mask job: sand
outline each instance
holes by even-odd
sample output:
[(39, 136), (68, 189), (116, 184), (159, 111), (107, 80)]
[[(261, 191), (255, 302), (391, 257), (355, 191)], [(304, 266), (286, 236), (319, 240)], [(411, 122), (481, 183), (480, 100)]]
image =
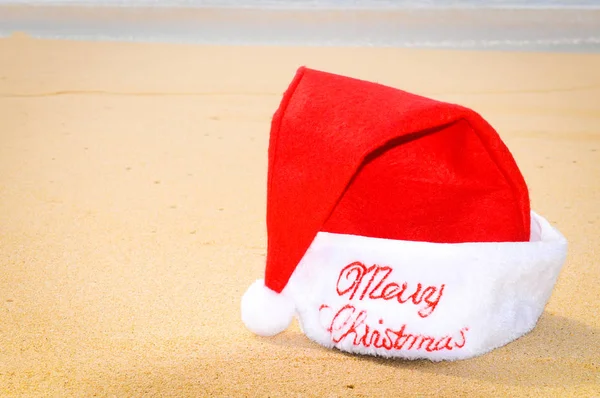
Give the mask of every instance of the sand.
[[(215, 47), (163, 44), (46, 41), (17, 36), (0, 40), (0, 397), (37, 396), (143, 396), (170, 397), (207, 396), (335, 397), (340, 396), (600, 396), (600, 302), (598, 298), (600, 250), (600, 55), (335, 48)], [(266, 247), (265, 188), (270, 118), (291, 78), (300, 64), (384, 83), (432, 97), (473, 107), (495, 126), (513, 153), (529, 185), (533, 208), (557, 226), (570, 241), (569, 256), (547, 308), (533, 333), (479, 358), (451, 363), (397, 361), (347, 355), (315, 345), (300, 332), (296, 322), (287, 332), (269, 339), (253, 336), (240, 322), (239, 299), (249, 284), (263, 275)]]

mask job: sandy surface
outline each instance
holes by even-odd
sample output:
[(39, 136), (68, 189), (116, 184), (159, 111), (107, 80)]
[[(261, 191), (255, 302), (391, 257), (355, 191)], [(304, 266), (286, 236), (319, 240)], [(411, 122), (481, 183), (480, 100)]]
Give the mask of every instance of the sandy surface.
[[(476, 53), (364, 49), (225, 48), (148, 44), (57, 42), (16, 37), (0, 40), (0, 396), (119, 396), (413, 396), (600, 396), (600, 271), (600, 55)], [(288, 331), (270, 340), (253, 336), (240, 322), (239, 299), (249, 284), (263, 274), (265, 255), (265, 187), (269, 120), (298, 65), (304, 65), (393, 85), (413, 92), (474, 107), (496, 127), (513, 152), (530, 187), (533, 208), (554, 223), (570, 239), (570, 255), (543, 316), (532, 333), (507, 346), (479, 358), (452, 363), (408, 362), (349, 356), (311, 343), (294, 324)]]

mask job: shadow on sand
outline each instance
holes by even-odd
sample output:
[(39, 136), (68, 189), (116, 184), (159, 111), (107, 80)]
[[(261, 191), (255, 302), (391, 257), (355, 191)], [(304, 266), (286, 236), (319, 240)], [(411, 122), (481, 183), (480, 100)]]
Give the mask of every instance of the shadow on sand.
[[(534, 329), (528, 334), (507, 345), (482, 356), (466, 360), (436, 363), (426, 360), (413, 361), (398, 359), (387, 359), (360, 355), (360, 359), (385, 366), (416, 370), (421, 372), (483, 381), (498, 384), (528, 386), (565, 386), (600, 382), (600, 369), (598, 363), (597, 352), (600, 345), (600, 331), (577, 321), (545, 312)], [(293, 346), (304, 349), (327, 350), (298, 332), (287, 332), (268, 340), (272, 344), (282, 346)], [(358, 355), (339, 352), (340, 355), (356, 358)]]

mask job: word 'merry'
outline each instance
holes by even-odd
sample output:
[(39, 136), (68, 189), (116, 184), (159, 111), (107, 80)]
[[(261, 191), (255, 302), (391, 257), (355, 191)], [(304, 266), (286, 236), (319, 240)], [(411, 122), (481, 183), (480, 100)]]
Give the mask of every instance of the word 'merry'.
[(394, 269), (388, 266), (373, 265), (369, 268), (362, 263), (357, 261), (348, 265), (342, 269), (339, 275), (336, 287), (337, 292), (339, 296), (343, 296), (348, 295), (349, 300), (356, 298), (359, 300), (367, 299), (374, 300), (395, 300), (400, 304), (404, 304), (410, 302), (415, 305), (422, 305), (418, 312), (420, 317), (425, 318), (432, 314), (441, 300), (445, 285), (425, 287), (420, 283), (410, 289), (407, 281), (400, 284), (396, 282), (387, 282)]

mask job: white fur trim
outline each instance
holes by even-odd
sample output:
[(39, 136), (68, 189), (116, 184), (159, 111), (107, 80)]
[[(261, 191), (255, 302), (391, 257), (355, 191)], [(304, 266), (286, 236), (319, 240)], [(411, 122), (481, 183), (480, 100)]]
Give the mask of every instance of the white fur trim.
[[(445, 244), (391, 240), (330, 233), (319, 233), (293, 274), (282, 294), (294, 301), (303, 332), (311, 339), (326, 347), (334, 347), (347, 352), (414, 359), (425, 358), (436, 361), (461, 359), (480, 355), (515, 340), (532, 329), (543, 311), (566, 257), (567, 243), (564, 237), (543, 218), (532, 212), (531, 238), (529, 242), (473, 243)], [(260, 334), (281, 329), (284, 323), (282, 318), (277, 326), (264, 328), (255, 323), (251, 329)], [(278, 311), (261, 313), (260, 322), (275, 322)]]
[(295, 311), (294, 302), (288, 298), (283, 294), (278, 294), (265, 286), (263, 279), (259, 279), (250, 286), (242, 298), (241, 303), (241, 314), (243, 322), (249, 330), (258, 335), (265, 336), (273, 336), (283, 331), (289, 326), (293, 319)]

